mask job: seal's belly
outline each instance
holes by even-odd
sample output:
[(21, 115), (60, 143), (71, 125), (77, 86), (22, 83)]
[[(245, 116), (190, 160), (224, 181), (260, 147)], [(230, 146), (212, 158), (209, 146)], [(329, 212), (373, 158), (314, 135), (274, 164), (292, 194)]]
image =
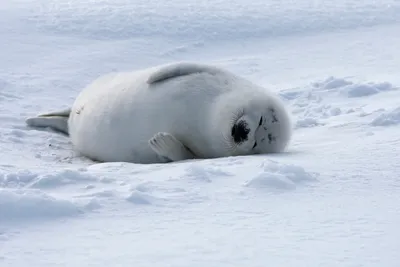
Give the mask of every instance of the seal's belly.
[(72, 112), (70, 119), (70, 136), (73, 144), (81, 153), (101, 161), (133, 161), (142, 163), (158, 161), (157, 156), (148, 144), (148, 140), (154, 136), (157, 132), (167, 132), (178, 138), (189, 133), (195, 132), (198, 126), (193, 106), (189, 102), (176, 99), (169, 99), (167, 101), (159, 96), (155, 97), (147, 96), (138, 96), (135, 100), (130, 101), (126, 98), (99, 98), (95, 101), (90, 101), (82, 107), (75, 107)]

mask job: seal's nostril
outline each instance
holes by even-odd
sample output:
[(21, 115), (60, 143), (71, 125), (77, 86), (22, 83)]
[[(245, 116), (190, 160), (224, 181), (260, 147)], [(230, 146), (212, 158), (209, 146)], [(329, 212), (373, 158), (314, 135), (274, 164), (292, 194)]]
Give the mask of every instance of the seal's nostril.
[(248, 134), (250, 131), (248, 127), (248, 125), (245, 121), (241, 120), (233, 126), (231, 130), (231, 134), (233, 138), (235, 143), (241, 143), (246, 140), (248, 139)]
[(272, 143), (270, 142), (276, 141), (276, 139), (273, 135), (272, 137), (272, 134), (268, 134), (268, 139), (270, 144)]

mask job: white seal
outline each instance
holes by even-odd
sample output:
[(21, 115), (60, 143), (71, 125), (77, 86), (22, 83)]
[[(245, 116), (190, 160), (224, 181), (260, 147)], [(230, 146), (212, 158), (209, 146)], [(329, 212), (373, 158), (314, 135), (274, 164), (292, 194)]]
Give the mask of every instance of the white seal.
[(199, 159), (282, 152), (290, 141), (292, 129), (289, 115), (280, 99), (266, 89), (228, 71), (217, 67), (201, 64), (180, 62), (129, 72), (113, 73), (100, 77), (83, 89), (76, 99), (71, 108), (67, 110), (48, 113), (27, 119), (26, 123), (33, 127), (49, 127), (68, 134), (75, 150), (86, 157), (103, 162), (161, 163), (191, 159)]

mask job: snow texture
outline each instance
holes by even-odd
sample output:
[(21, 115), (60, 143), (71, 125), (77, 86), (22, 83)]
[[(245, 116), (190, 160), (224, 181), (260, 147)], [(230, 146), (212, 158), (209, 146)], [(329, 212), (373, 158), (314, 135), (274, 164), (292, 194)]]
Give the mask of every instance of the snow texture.
[[(397, 267), (399, 262), (400, 232), (398, 228), (400, 221), (400, 148), (400, 88), (398, 48), (400, 44), (400, 3), (394, 0), (370, 1), (256, 1), (232, 0), (173, 1), (115, 0), (77, 1), (55, 0), (3, 1), (0, 5), (0, 234), (0, 267), (42, 266), (176, 266), (269, 266), (380, 267)], [(83, 86), (100, 75), (110, 72), (137, 69), (179, 60), (211, 63), (228, 69), (272, 90), (281, 97), (293, 117), (294, 134), (286, 152), (277, 154), (186, 161), (168, 164), (141, 165), (121, 162), (107, 163), (92, 162), (74, 151), (68, 137), (46, 129), (32, 129), (25, 125), (25, 118), (40, 113), (69, 107)]]

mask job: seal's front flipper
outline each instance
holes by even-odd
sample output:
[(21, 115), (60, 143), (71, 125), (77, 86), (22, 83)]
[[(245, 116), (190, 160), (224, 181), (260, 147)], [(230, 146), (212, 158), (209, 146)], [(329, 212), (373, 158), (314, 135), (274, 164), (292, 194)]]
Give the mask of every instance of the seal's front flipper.
[(149, 144), (153, 151), (157, 153), (159, 156), (168, 158), (172, 161), (178, 161), (190, 159), (194, 159), (195, 157), (192, 152), (191, 152), (179, 141), (175, 137), (168, 133), (160, 132), (153, 137), (149, 140)]
[(183, 62), (178, 62), (176, 63), (172, 63), (164, 65), (160, 67), (153, 73), (152, 73), (148, 79), (148, 84), (154, 84), (160, 82), (166, 81), (166, 80), (197, 73), (208, 73), (213, 75), (221, 71), (212, 66), (197, 63)]

